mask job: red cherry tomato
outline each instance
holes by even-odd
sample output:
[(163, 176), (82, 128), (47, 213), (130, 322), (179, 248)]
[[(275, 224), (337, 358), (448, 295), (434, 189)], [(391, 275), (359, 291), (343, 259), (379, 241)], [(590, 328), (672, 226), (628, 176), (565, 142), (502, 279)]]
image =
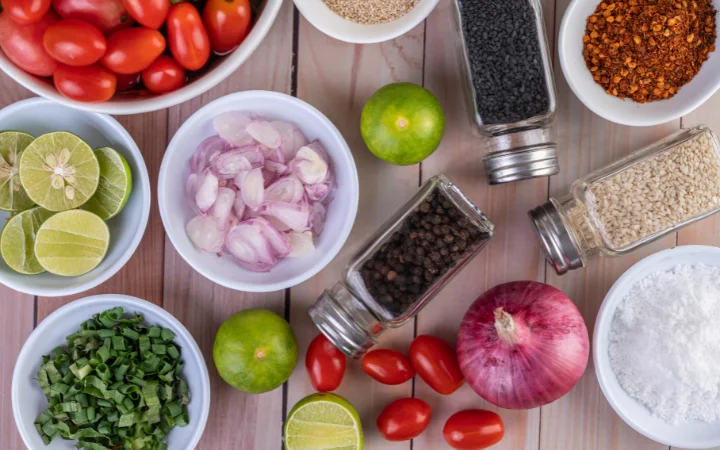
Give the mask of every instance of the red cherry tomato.
[(415, 373), (407, 357), (398, 351), (386, 349), (378, 349), (370, 352), (365, 355), (362, 361), (362, 367), (363, 371), (379, 382), (388, 385), (396, 385), (404, 383), (414, 377)]
[(500, 416), (493, 412), (485, 410), (475, 409), (461, 411), (451, 416), (445, 424), (443, 431), (444, 438), (451, 447), (458, 450), (477, 450), (487, 448), (501, 441), (504, 435), (504, 425)]
[(71, 99), (84, 102), (100, 102), (109, 100), (115, 94), (117, 82), (116, 77), (112, 72), (97, 64), (88, 66), (78, 67), (60, 65), (53, 77), (55, 85), (59, 92)]
[(170, 8), (170, 0), (123, 0), (124, 6), (132, 17), (139, 23), (150, 28), (157, 29), (161, 27), (167, 17), (168, 12)]
[(410, 360), (414, 369), (423, 380), (433, 389), (441, 394), (448, 395), (454, 392), (465, 382), (457, 361), (456, 352), (443, 340), (434, 336), (424, 335), (416, 338), (412, 343), (409, 350)]
[(131, 25), (134, 23), (124, 6), (122, 0), (52, 0), (53, 7), (58, 14), (64, 18), (76, 18), (87, 22), (95, 26), (104, 33), (109, 33)]
[(306, 368), (311, 382), (314, 388), (320, 392), (326, 392), (333, 391), (338, 388), (342, 381), (346, 367), (346, 356), (339, 350), (321, 333), (309, 345), (305, 361)]
[(142, 79), (146, 88), (156, 94), (162, 94), (176, 90), (184, 86), (186, 79), (186, 70), (173, 59), (166, 55), (162, 55), (157, 59), (146, 69), (142, 73)]
[(151, 65), (164, 51), (166, 47), (166, 40), (159, 31), (144, 27), (136, 27), (117, 31), (110, 36), (107, 42), (107, 50), (101, 61), (104, 66), (118, 74), (131, 74), (141, 72)]
[(134, 74), (116, 74), (117, 82), (116, 92), (123, 92), (131, 89), (135, 87), (140, 83), (141, 79), (141, 73), (136, 73)]
[(213, 51), (219, 54), (224, 54), (231, 51), (241, 44), (248, 34), (252, 17), (252, 12), (249, 0), (208, 0), (203, 11), (203, 22), (207, 30)]
[(47, 14), (37, 23), (26, 25), (22, 25), (12, 20), (7, 12), (3, 11), (0, 15), (0, 48), (9, 59), (19, 67), (30, 74), (45, 77), (52, 76), (58, 66), (57, 62), (48, 54), (43, 45), (43, 37), (48, 26), (58, 21), (57, 16), (51, 12)]
[(183, 2), (175, 4), (171, 8), (166, 21), (169, 46), (173, 57), (185, 69), (193, 71), (198, 70), (206, 64), (210, 56), (210, 44), (208, 35), (197, 10), (192, 4)]
[(41, 20), (46, 13), (48, 12), (51, 5), (51, 0), (1, 0), (0, 3), (2, 10), (6, 11), (15, 22), (25, 25), (35, 23)]
[(86, 22), (76, 19), (64, 19), (56, 23), (51, 24), (45, 32), (43, 41), (46, 51), (56, 60), (66, 65), (79, 66), (91, 65), (98, 61), (105, 53), (107, 46), (105, 37), (97, 28)]
[(403, 441), (413, 439), (422, 433), (427, 427), (430, 421), (431, 415), (431, 407), (425, 402), (416, 398), (402, 398), (391, 403), (382, 411), (377, 420), (377, 427), (384, 438), (389, 441)]

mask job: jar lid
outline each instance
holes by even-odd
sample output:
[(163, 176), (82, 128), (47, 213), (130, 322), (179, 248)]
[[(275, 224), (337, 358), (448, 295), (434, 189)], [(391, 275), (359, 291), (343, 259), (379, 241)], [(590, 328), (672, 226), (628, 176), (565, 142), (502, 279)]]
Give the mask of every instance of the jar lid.
[(490, 153), (483, 160), (487, 176), (490, 184), (497, 184), (554, 175), (559, 172), (559, 164), (557, 154), (557, 147), (555, 143), (550, 142), (535, 145), (508, 149)]
[(562, 220), (560, 213), (552, 198), (551, 200), (542, 205), (532, 209), (529, 213), (536, 231), (541, 239), (546, 256), (547, 261), (554, 267), (558, 275), (566, 274), (568, 271), (584, 267), (584, 262), (581, 253), (575, 244), (571, 236), (569, 231)]

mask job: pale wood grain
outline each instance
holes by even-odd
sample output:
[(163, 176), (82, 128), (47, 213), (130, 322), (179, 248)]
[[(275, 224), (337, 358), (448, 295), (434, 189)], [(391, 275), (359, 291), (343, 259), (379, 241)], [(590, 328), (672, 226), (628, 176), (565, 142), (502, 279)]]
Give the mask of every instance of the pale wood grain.
[[(280, 449), (283, 402), (283, 390), (279, 389), (260, 395), (252, 395), (239, 392), (220, 379), (213, 362), (212, 350), (215, 334), (221, 323), (234, 313), (247, 308), (266, 308), (284, 316), (284, 291), (262, 294), (242, 293), (218, 286), (190, 268), (176, 251), (168, 239), (165, 250), (164, 291), (164, 307), (184, 324), (195, 338), (203, 354), (211, 376), (212, 404), (209, 421), (197, 450), (266, 449)], [(271, 31), (251, 58), (228, 79), (204, 95), (169, 110), (169, 139), (180, 125), (200, 107), (217, 98), (236, 91), (255, 89), (262, 89), (290, 93), (292, 54), (292, 3), (286, 1)]]
[[(403, 81), (422, 83), (424, 25), (420, 25), (401, 38), (378, 45), (351, 45), (326, 37), (301, 17), (299, 35), (298, 68), (298, 97), (312, 104), (329, 117), (341, 131), (353, 153), (360, 178), (360, 202), (355, 226), (345, 246), (329, 266), (309, 281), (291, 289), (291, 323), (297, 335), (301, 352), (301, 360), (290, 381), (288, 392), (288, 409), (305, 396), (314, 392), (308, 379), (304, 365), (305, 351), (311, 339), (319, 333), (305, 312), (324, 289), (331, 288), (340, 278), (343, 267), (360, 244), (395, 210), (411, 197), (418, 187), (419, 166), (399, 167), (382, 162), (371, 154), (362, 141), (359, 127), (362, 108), (367, 99), (378, 89), (388, 83)], [(379, 434), (375, 425), (376, 417), (386, 405), (396, 398), (411, 396), (411, 383), (392, 387), (377, 383), (363, 373), (358, 362), (350, 362), (343, 383), (337, 393), (347, 398), (359, 411), (364, 427), (366, 449), (409, 449), (409, 442), (392, 443), (385, 441)], [(392, 347), (404, 352), (413, 336), (413, 328), (411, 324), (400, 329), (387, 331), (380, 339), (380, 347)]]

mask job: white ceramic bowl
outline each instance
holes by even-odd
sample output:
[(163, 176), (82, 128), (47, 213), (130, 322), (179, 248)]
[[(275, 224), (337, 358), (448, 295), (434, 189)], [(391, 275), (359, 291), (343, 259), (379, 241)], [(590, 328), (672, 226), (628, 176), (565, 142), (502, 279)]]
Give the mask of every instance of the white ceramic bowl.
[(49, 446), (45, 446), (34, 426), (34, 421), (48, 406), (47, 400), (36, 379), (43, 355), (49, 354), (55, 347), (65, 344), (66, 336), (80, 329), (80, 324), (97, 313), (119, 306), (128, 314), (137, 312), (144, 316), (145, 322), (171, 329), (176, 334), (175, 341), (181, 348), (181, 356), (185, 364), (181, 375), (188, 384), (191, 398), (188, 408), (190, 422), (188, 426), (173, 429), (168, 437), (169, 448), (173, 450), (193, 450), (202, 436), (208, 418), (210, 405), (210, 384), (208, 372), (203, 356), (194, 339), (188, 331), (178, 320), (165, 310), (149, 302), (134, 297), (112, 294), (87, 297), (65, 305), (51, 314), (36, 327), (25, 343), (17, 359), (13, 374), (11, 391), (13, 414), (18, 431), (29, 450), (75, 450), (74, 441), (65, 441), (57, 437)]
[[(330, 120), (312, 106), (296, 98), (284, 94), (265, 91), (247, 91), (228, 95), (210, 103), (193, 114), (179, 129), (168, 146), (161, 166), (158, 183), (158, 203), (164, 227), (171, 242), (186, 262), (202, 275), (216, 283), (236, 290), (252, 292), (267, 292), (281, 290), (298, 284), (310, 278), (325, 267), (335, 256), (344, 244), (352, 228), (357, 211), (359, 195), (358, 176), (353, 157), (348, 146), (340, 133)], [(215, 117), (228, 111), (242, 111), (256, 113), (269, 119), (295, 123), (310, 140), (318, 139), (328, 153), (337, 184), (335, 198), (328, 207), (327, 218), (324, 230), (317, 240), (315, 251), (299, 258), (285, 258), (268, 273), (255, 273), (242, 268), (227, 254), (222, 257), (198, 250), (188, 238), (185, 227), (193, 215), (184, 192), (184, 187), (188, 172), (188, 162), (200, 143), (215, 133), (212, 122)]]
[(179, 90), (161, 95), (135, 94), (126, 94), (118, 95), (106, 102), (93, 103), (79, 102), (66, 98), (55, 89), (51, 80), (38, 77), (29, 74), (18, 67), (8, 59), (4, 53), (0, 50), (0, 69), (21, 85), (39, 95), (57, 102), (74, 108), (101, 113), (120, 115), (135, 114), (159, 110), (179, 104), (200, 95), (209, 90), (221, 82), (236, 70), (250, 57), (267, 34), (274, 22), (282, 5), (283, 0), (264, 0), (251, 31), (243, 43), (234, 51), (218, 60), (211, 66), (204, 69), (203, 74)]
[[(81, 137), (93, 148), (110, 146), (123, 155), (131, 168), (133, 179), (132, 193), (122, 212), (107, 222), (110, 229), (110, 246), (106, 256), (99, 266), (89, 273), (76, 277), (63, 277), (46, 273), (30, 276), (14, 272), (0, 257), (0, 283), (14, 289), (31, 295), (46, 296), (63, 296), (83, 292), (105, 282), (125, 265), (139, 245), (147, 225), (150, 209), (151, 188), (147, 170), (142, 154), (128, 132), (112, 117), (95, 113), (79, 111), (38, 97), (18, 102), (0, 110), (0, 131), (13, 130), (23, 131), (36, 136), (53, 131), (69, 131)], [(4, 223), (9, 213), (0, 210), (0, 223)]]
[[(560, 63), (565, 77), (570, 87), (583, 104), (596, 114), (610, 121), (620, 124), (634, 126), (652, 126), (674, 120), (689, 113), (701, 105), (713, 95), (720, 87), (720, 51), (712, 52), (692, 81), (681, 88), (675, 96), (669, 99), (641, 104), (628, 100), (622, 100), (606, 93), (594, 80), (584, 61), (582, 38), (585, 32), (588, 17), (593, 14), (600, 0), (573, 0), (565, 12), (560, 29), (558, 40), (558, 48)], [(712, 0), (716, 9), (720, 8), (720, 0)]]
[(608, 353), (609, 342), (608, 337), (616, 309), (633, 286), (654, 272), (661, 271), (668, 271), (679, 265), (694, 265), (701, 264), (720, 267), (720, 248), (705, 246), (682, 246), (675, 248), (661, 251), (643, 259), (628, 270), (618, 279), (607, 294), (601, 306), (595, 326), (593, 338), (593, 358), (596, 374), (601, 388), (610, 405), (623, 420), (638, 432), (651, 439), (674, 448), (703, 449), (720, 445), (720, 421), (707, 422), (698, 422), (676, 425), (671, 425), (660, 419), (652, 416), (649, 410), (628, 395), (619, 383), (612, 369)]
[(322, 0), (294, 0), (296, 7), (311, 24), (324, 33), (336, 39), (351, 43), (366, 44), (384, 42), (405, 34), (427, 18), (437, 5), (439, 0), (419, 0), (413, 9), (402, 17), (387, 23), (367, 25), (354, 22), (346, 19), (332, 11)]

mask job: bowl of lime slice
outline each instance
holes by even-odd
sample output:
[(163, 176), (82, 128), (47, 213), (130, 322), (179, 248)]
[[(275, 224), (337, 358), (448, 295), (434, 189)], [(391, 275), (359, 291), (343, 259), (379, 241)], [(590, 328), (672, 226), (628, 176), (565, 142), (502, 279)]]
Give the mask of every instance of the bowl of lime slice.
[(150, 183), (143, 157), (129, 133), (112, 116), (80, 111), (39, 98), (34, 98), (18, 102), (0, 110), (0, 221), (3, 225), (0, 235), (0, 283), (24, 293), (41, 296), (59, 296), (79, 293), (99, 285), (117, 273), (130, 258), (140, 243), (148, 222), (150, 207)]

